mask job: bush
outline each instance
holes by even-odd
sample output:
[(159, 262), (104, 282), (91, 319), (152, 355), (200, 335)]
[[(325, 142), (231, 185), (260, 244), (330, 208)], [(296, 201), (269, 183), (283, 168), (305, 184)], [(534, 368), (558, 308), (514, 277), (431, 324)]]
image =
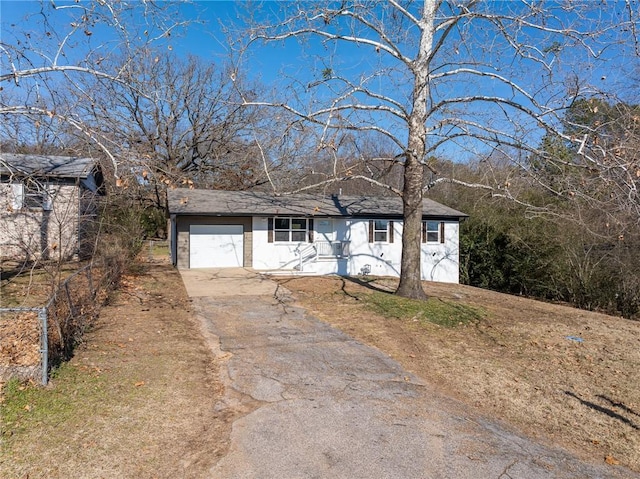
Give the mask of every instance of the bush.
[(640, 317), (640, 273), (636, 265), (640, 264), (640, 233), (619, 238), (595, 229), (602, 221), (596, 211), (592, 217), (586, 215), (578, 221), (570, 221), (571, 210), (564, 212), (568, 216), (559, 220), (548, 218), (527, 219), (524, 210), (512, 204), (487, 201), (471, 205), (449, 204), (470, 214), (470, 218), (460, 226), (460, 257), (461, 283), (507, 293), (531, 296), (546, 300), (567, 302), (582, 309), (597, 310), (634, 319)]
[(141, 224), (143, 231), (144, 238), (157, 238), (166, 239), (166, 234), (167, 220), (163, 210), (155, 207), (149, 207), (141, 211)]

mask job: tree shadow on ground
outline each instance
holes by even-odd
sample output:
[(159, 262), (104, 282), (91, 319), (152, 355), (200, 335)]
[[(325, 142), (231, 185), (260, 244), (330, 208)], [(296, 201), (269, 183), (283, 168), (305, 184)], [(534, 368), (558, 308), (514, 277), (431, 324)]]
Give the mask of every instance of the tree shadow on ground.
[(19, 275), (33, 267), (34, 263), (33, 261), (3, 261), (0, 270), (0, 281), (8, 281), (14, 277)]
[[(636, 430), (640, 430), (640, 426), (639, 426), (631, 420), (618, 413), (612, 409), (602, 406), (590, 401), (588, 401), (580, 397), (576, 394), (570, 391), (565, 391), (565, 394), (576, 399), (585, 406), (593, 410), (604, 414), (623, 423), (628, 425)], [(614, 401), (606, 397), (607, 396), (598, 395), (598, 397), (610, 403), (612, 406), (617, 407), (628, 413), (639, 415), (633, 411), (622, 404)]]
[(373, 278), (363, 277), (348, 276), (344, 276), (340, 278), (342, 282), (342, 289), (347, 295), (352, 296), (345, 291), (346, 283), (348, 281), (370, 290), (384, 293), (393, 294), (394, 291), (383, 285), (376, 284), (377, 279)]
[(607, 402), (612, 406), (616, 408), (620, 409), (627, 413), (635, 416), (640, 417), (640, 414), (638, 413), (621, 402), (618, 402), (613, 400), (606, 396), (602, 395), (595, 396)]

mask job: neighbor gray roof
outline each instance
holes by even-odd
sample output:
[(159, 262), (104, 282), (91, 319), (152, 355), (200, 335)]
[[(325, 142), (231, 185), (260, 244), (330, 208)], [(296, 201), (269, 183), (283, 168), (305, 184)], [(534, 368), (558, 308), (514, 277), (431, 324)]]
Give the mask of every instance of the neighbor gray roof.
[(4, 175), (32, 176), (70, 178), (87, 178), (96, 164), (96, 160), (91, 158), (63, 156), (0, 153), (0, 173)]
[[(241, 191), (174, 189), (168, 191), (169, 213), (179, 215), (247, 216), (295, 216), (356, 217), (379, 217), (402, 218), (402, 203), (399, 197), (355, 197), (349, 196), (297, 195), (275, 196), (265, 193)], [(467, 215), (429, 199), (423, 199), (423, 216), (443, 218), (463, 218)]]

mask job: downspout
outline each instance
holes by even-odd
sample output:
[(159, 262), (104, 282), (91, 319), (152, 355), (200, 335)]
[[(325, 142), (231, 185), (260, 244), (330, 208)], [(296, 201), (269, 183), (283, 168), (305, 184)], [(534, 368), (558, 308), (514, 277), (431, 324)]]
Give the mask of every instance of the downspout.
[(170, 227), (170, 232), (169, 236), (170, 240), (170, 247), (171, 261), (173, 266), (176, 267), (177, 265), (177, 235), (176, 218), (176, 214), (171, 214), (169, 222), (170, 222), (169, 229)]

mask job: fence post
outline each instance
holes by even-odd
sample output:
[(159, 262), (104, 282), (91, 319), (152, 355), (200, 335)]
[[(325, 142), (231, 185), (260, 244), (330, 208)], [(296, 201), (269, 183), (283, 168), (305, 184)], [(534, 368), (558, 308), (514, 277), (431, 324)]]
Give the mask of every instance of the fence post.
[(76, 312), (74, 304), (72, 299), (71, 296), (69, 288), (69, 282), (70, 278), (65, 281), (64, 286), (68, 303), (69, 307), (70, 317), (74, 317), (76, 316)]
[(46, 307), (44, 308), (40, 308), (38, 312), (38, 316), (41, 323), (42, 332), (41, 335), (41, 351), (42, 379), (42, 384), (46, 386), (48, 382), (48, 330), (47, 311)]

